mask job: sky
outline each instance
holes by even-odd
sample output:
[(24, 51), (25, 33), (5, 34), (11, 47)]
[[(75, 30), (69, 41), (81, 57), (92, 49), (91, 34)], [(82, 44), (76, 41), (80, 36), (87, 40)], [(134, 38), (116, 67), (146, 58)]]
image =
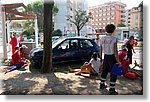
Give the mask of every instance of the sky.
[[(126, 10), (127, 9), (131, 9), (132, 7), (136, 7), (144, 0), (87, 0), (88, 2), (88, 7), (94, 6), (98, 5), (103, 4), (110, 1), (120, 1), (125, 4), (127, 4)], [(1, 0), (3, 4), (4, 3), (24, 3), (25, 5), (34, 1), (36, 0)]]

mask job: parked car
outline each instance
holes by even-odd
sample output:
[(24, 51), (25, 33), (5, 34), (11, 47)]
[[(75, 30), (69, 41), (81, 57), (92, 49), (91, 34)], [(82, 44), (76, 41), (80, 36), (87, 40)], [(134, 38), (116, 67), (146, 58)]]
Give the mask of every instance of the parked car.
[(53, 36), (52, 39), (52, 41), (54, 41), (58, 39), (59, 39), (60, 36)]
[[(52, 42), (52, 51), (53, 55), (52, 58), (53, 64), (55, 64), (67, 62), (75, 62), (80, 61), (78, 62), (84, 61), (82, 62), (86, 61), (89, 61), (91, 58), (91, 54), (92, 56), (93, 52), (97, 52), (99, 55), (100, 49), (100, 48), (96, 43), (95, 41), (89, 38), (75, 37), (63, 37), (59, 38), (59, 39)], [(29, 56), (31, 63), (31, 64), (38, 65), (38, 67), (41, 67), (42, 63), (43, 53), (43, 48), (34, 48), (36, 49), (32, 49), (29, 55)]]

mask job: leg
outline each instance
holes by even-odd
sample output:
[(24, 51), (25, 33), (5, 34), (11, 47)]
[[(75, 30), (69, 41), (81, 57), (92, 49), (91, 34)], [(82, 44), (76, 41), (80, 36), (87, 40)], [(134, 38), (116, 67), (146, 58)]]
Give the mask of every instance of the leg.
[(107, 86), (105, 84), (106, 78), (109, 71), (108, 67), (109, 68), (107, 61), (107, 57), (105, 55), (104, 58), (105, 56), (103, 64), (103, 68), (100, 80), (101, 81), (100, 84), (100, 89), (106, 88)]
[[(117, 78), (117, 75), (115, 75), (111, 73), (110, 74), (110, 87), (109, 91), (111, 95), (114, 94), (112, 95), (117, 95), (119, 93), (115, 91), (115, 86)], [(109, 61), (110, 68), (113, 68), (114, 64), (117, 63), (115, 56), (111, 56), (110, 60), (111, 58), (111, 61)]]

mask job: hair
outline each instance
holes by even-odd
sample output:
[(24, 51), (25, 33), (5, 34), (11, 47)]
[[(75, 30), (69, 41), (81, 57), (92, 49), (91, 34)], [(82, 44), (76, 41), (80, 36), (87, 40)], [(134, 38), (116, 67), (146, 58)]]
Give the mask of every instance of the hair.
[(130, 42), (133, 38), (134, 41), (134, 36), (130, 36), (129, 39)]
[(105, 30), (107, 33), (113, 33), (114, 32), (116, 28), (115, 25), (111, 24), (107, 24), (109, 25), (106, 25)]
[(97, 60), (98, 54), (95, 52), (93, 52), (92, 57), (94, 60)]
[(122, 45), (121, 48), (124, 49), (127, 47), (124, 45)]
[(18, 45), (17, 47), (16, 45), (15, 50), (19, 49)]
[(20, 51), (23, 51), (23, 48), (21, 46)]

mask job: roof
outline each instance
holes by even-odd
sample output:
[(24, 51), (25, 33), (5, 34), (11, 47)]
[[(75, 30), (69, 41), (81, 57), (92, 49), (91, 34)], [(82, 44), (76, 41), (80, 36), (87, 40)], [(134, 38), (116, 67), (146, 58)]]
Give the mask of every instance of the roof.
[[(2, 4), (2, 8), (3, 6), (2, 11), (4, 11), (6, 13), (11, 14), (14, 16), (12, 17), (8, 17), (5, 19), (10, 20), (25, 20), (34, 19), (35, 18), (35, 14), (30, 10), (29, 11), (29, 7), (28, 9), (23, 3), (16, 3), (12, 4)], [(22, 12), (18, 9), (20, 8), (24, 9), (27, 13)]]

